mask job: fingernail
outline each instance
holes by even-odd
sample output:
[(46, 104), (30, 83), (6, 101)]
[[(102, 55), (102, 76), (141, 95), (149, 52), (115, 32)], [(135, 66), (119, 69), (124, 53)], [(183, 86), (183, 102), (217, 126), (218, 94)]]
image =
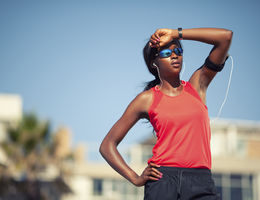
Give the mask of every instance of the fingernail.
[(162, 174), (161, 173), (160, 178), (162, 178)]

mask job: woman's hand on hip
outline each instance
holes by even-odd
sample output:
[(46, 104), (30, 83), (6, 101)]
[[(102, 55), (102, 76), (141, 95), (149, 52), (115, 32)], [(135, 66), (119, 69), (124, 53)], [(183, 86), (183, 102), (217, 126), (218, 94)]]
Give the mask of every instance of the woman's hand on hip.
[(137, 186), (141, 186), (145, 185), (145, 183), (149, 180), (157, 181), (158, 180), (163, 177), (161, 176), (164, 175), (155, 168), (161, 167), (159, 165), (152, 163), (150, 163), (144, 170), (141, 175), (136, 178), (138, 179), (136, 179), (134, 184)]
[(151, 36), (150, 41), (151, 48), (152, 47), (156, 47), (158, 48), (163, 46), (170, 42), (174, 39), (178, 39), (178, 30), (172, 29), (157, 29), (155, 33)]

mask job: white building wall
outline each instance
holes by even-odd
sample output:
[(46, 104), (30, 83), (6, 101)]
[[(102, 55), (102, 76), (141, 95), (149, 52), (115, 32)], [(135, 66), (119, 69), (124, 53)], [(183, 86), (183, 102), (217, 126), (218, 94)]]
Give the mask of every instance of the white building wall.
[[(244, 127), (243, 123), (239, 124), (225, 123), (213, 127), (211, 142), (213, 162), (212, 165), (212, 172), (220, 175), (218, 186), (222, 187), (223, 193), (223, 200), (230, 200), (232, 189), (235, 182), (238, 188), (241, 180), (241, 189), (243, 200), (260, 200), (260, 162), (259, 158), (252, 158), (248, 157), (248, 140), (260, 140), (260, 125), (253, 128), (257, 131), (253, 132)], [(77, 174), (81, 175), (84, 179), (88, 179), (89, 182), (78, 179), (76, 180), (80, 183), (74, 183), (75, 187), (74, 191), (79, 193), (73, 198), (67, 199), (64, 200), (84, 199), (97, 200), (136, 200), (143, 199), (143, 187), (137, 188), (120, 176), (106, 164), (91, 164), (87, 163), (86, 167), (82, 167), (82, 171)], [(149, 147), (149, 144), (137, 144), (129, 149), (130, 161), (130, 165), (139, 175), (146, 166), (146, 162), (142, 158), (149, 154), (149, 148), (152, 152), (152, 145)], [(93, 194), (93, 180), (94, 178), (102, 180), (102, 194)], [(248, 188), (251, 178), (253, 176), (253, 195)], [(241, 175), (242, 179), (236, 182), (232, 178), (233, 175)], [(254, 198), (252, 199), (248, 197), (252, 194)], [(83, 192), (77, 191), (79, 190), (86, 190)], [(79, 170), (78, 166), (75, 170)], [(117, 186), (114, 185), (116, 182)]]
[(215, 156), (220, 155), (226, 152), (227, 144), (226, 135), (227, 134), (221, 131), (220, 131), (216, 133), (212, 133), (211, 142), (211, 150), (212, 156)]
[(72, 191), (72, 194), (64, 195), (62, 199), (63, 200), (91, 200), (92, 198), (92, 189), (91, 191), (92, 186), (92, 182), (90, 178), (80, 175), (74, 175), (69, 177), (65, 180), (68, 185)]
[(0, 121), (2, 122), (11, 121), (15, 121), (19, 120), (22, 116), (22, 100), (20, 96), (18, 95), (4, 94), (0, 94)]
[[(22, 98), (18, 95), (4, 94), (0, 94), (0, 142), (2, 142), (6, 140), (7, 138), (7, 125), (12, 124), (18, 123), (16, 122), (21, 119), (22, 115)], [(8, 159), (4, 151), (3, 151), (0, 146), (0, 164), (7, 165), (8, 163)]]

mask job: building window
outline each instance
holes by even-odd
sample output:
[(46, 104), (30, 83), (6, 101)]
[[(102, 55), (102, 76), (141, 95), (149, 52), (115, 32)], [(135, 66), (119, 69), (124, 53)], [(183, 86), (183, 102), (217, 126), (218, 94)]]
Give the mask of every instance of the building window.
[(102, 195), (103, 191), (103, 180), (101, 179), (93, 179), (93, 194), (96, 195)]
[[(136, 187), (130, 183), (130, 182), (123, 179), (124, 180), (113, 179), (109, 179), (111, 180), (104, 180), (106, 186), (105, 186), (106, 189), (104, 189), (103, 194), (104, 195), (107, 197), (106, 192), (107, 192), (107, 188), (111, 188), (112, 193), (114, 198), (110, 198), (116, 200), (116, 199), (131, 200), (139, 200), (143, 198), (144, 188), (142, 187)], [(109, 187), (106, 187), (108, 186), (109, 184)], [(106, 194), (104, 194), (105, 192)]]
[(217, 190), (221, 196), (221, 199), (240, 200), (253, 200), (253, 175), (243, 174), (234, 174), (236, 173), (228, 174), (223, 174), (213, 173), (213, 177)]

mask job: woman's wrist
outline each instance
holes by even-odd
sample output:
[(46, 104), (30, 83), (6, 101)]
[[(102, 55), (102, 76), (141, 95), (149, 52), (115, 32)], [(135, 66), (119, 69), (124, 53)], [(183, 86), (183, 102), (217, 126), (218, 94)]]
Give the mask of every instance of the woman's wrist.
[(136, 186), (138, 186), (139, 182), (138, 183), (139, 175), (135, 174), (135, 175), (131, 177), (130, 182)]
[(171, 35), (172, 39), (179, 39), (179, 34), (178, 29), (171, 29)]
[(178, 36), (179, 38), (177, 39), (182, 40), (183, 38), (182, 28), (178, 28)]

